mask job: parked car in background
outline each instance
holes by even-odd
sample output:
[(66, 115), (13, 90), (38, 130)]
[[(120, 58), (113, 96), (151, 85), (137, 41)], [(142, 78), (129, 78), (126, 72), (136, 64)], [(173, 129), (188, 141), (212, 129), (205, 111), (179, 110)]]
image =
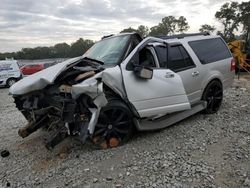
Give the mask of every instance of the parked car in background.
[(8, 60), (8, 59), (6, 60), (1, 60), (0, 63), (0, 86), (5, 86), (9, 87), (13, 85), (15, 83), (22, 78), (22, 75), (17, 61), (12, 59)]
[(83, 56), (70, 59), (21, 80), (10, 88), (10, 92), (13, 96), (17, 107), (29, 122), (27, 126), (19, 130), (19, 135), (23, 138), (42, 127), (53, 133), (46, 146), (51, 149), (60, 141), (68, 135), (78, 135), (83, 143), (88, 137), (96, 144), (103, 148), (114, 147), (128, 140), (135, 128), (140, 131), (160, 129), (173, 124), (198, 112), (203, 111), (210, 114), (219, 111), (223, 98), (223, 91), (233, 83), (235, 66), (235, 62), (224, 40), (219, 36), (213, 36), (206, 34), (186, 34), (174, 36), (150, 37), (143, 39), (136, 33), (126, 33), (107, 37), (93, 45)]
[(28, 64), (26, 65), (25, 65), (21, 67), (21, 71), (23, 75), (30, 75), (40, 71), (44, 69), (44, 64)]

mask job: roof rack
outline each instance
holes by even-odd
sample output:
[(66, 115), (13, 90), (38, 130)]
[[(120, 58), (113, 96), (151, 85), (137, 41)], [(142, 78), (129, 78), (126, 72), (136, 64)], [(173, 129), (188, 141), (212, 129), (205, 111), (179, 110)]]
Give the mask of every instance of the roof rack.
[(168, 39), (178, 38), (178, 39), (186, 37), (197, 36), (202, 36), (200, 35), (205, 36), (207, 36), (211, 34), (208, 32), (200, 32), (202, 33), (197, 33), (183, 34), (174, 35), (168, 36), (155, 36), (158, 38), (165, 39), (163, 40)]
[(114, 34), (110, 34), (112, 35), (107, 35), (102, 37), (101, 40), (106, 39), (104, 38), (108, 38), (114, 36)]

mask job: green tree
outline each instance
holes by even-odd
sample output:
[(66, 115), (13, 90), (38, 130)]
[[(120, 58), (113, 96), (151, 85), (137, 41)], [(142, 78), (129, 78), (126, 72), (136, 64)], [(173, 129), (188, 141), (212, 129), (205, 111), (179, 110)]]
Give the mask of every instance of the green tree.
[(141, 37), (146, 37), (149, 33), (149, 28), (147, 26), (141, 25), (139, 27), (138, 25), (137, 32), (138, 33), (139, 33)]
[(214, 32), (216, 28), (213, 26), (207, 24), (203, 24), (203, 26), (202, 24), (199, 30), (201, 32), (210, 32), (208, 33), (213, 32)]
[(223, 35), (226, 41), (230, 41), (234, 39), (235, 38), (234, 33), (235, 29), (237, 32), (240, 21), (239, 16), (240, 16), (238, 3), (236, 2), (232, 2), (228, 3), (223, 4), (219, 11), (216, 12), (215, 17), (221, 22), (224, 27), (224, 29), (222, 32)]
[(138, 32), (137, 30), (131, 27), (124, 29), (119, 33), (125, 33)]
[(177, 24), (177, 32), (183, 33), (183, 32), (188, 30), (190, 28), (188, 24), (187, 19), (183, 16), (181, 16), (176, 20)]
[(243, 26), (243, 32), (245, 33), (249, 33), (250, 31), (250, 1), (246, 2), (241, 2), (243, 3), (239, 4), (239, 8), (240, 12), (239, 17), (240, 21)]
[(151, 27), (150, 30), (150, 35), (168, 35), (176, 33), (183, 33), (183, 32), (188, 30), (189, 28), (188, 22), (184, 16), (180, 16), (179, 18), (175, 18), (174, 16), (166, 16), (168, 17), (164, 17), (160, 23), (156, 26)]
[(70, 52), (70, 45), (69, 45), (66, 43), (59, 43), (55, 45), (54, 45), (53, 49), (53, 53), (56, 58), (63, 58), (68, 57), (68, 56)]
[(70, 57), (74, 57), (82, 55), (95, 43), (91, 40), (85, 40), (81, 38), (79, 39), (75, 42), (71, 44), (70, 55)]

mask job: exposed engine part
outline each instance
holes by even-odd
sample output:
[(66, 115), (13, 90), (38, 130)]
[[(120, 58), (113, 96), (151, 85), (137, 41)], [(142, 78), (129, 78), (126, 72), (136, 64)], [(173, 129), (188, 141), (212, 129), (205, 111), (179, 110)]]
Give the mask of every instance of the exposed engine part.
[(63, 85), (65, 84), (62, 85), (59, 87), (59, 91), (63, 93), (71, 93), (72, 87), (68, 85)]
[(84, 74), (79, 74), (75, 79), (76, 82), (81, 81), (87, 78), (91, 77), (95, 75), (95, 72), (93, 71), (89, 71), (91, 72), (82, 73)]
[(28, 136), (32, 133), (36, 131), (37, 129), (41, 128), (44, 124), (44, 122), (48, 120), (48, 116), (46, 115), (39, 120), (35, 122), (28, 122), (28, 124), (24, 127), (19, 129), (18, 131), (19, 137), (20, 135), (23, 139), (24, 138)]
[(63, 126), (53, 134), (46, 143), (46, 145), (45, 145), (47, 149), (52, 149), (58, 144), (63, 141), (67, 136), (68, 138), (70, 131), (69, 133), (69, 128), (67, 126)]

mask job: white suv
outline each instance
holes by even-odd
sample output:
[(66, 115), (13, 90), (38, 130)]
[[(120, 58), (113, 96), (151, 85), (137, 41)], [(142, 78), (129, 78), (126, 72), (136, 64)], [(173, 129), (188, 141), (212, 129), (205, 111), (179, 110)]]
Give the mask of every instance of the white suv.
[(127, 140), (131, 135), (134, 127), (141, 131), (146, 130), (160, 129), (166, 127), (200, 111), (208, 113), (215, 113), (221, 105), (224, 90), (232, 84), (234, 76), (235, 62), (226, 44), (221, 37), (204, 34), (192, 34), (167, 37), (148, 37), (142, 40), (137, 33), (128, 33), (105, 37), (88, 50), (83, 56), (68, 60), (23, 79), (9, 89), (14, 98), (17, 106), (29, 122), (27, 126), (19, 130), (19, 135), (24, 138), (39, 128), (44, 127), (55, 132), (53, 137), (47, 144), (47, 148), (52, 148), (63, 138), (69, 135), (78, 135), (83, 143), (88, 137), (96, 144), (104, 148), (113, 147)]

